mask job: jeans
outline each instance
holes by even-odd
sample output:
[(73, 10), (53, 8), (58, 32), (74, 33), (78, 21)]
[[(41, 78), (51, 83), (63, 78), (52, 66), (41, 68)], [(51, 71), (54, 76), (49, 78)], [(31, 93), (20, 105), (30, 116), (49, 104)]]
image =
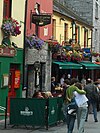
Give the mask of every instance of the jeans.
[(75, 122), (76, 116), (71, 115), (67, 115), (67, 121), (66, 119), (68, 132), (66, 133), (72, 133), (74, 128), (74, 124)]
[(67, 106), (68, 108), (67, 104), (63, 104), (63, 112), (67, 125), (67, 131), (68, 129), (67, 133), (72, 133), (74, 128), (74, 125), (76, 117), (75, 115), (71, 115), (67, 114)]
[[(91, 104), (93, 109), (94, 120), (97, 120), (97, 103), (95, 101), (91, 100), (89, 100), (88, 104), (89, 106)], [(86, 121), (88, 118), (88, 114), (87, 112)], [(89, 107), (88, 105), (88, 113), (89, 111)]]
[(77, 119), (78, 129), (78, 133), (83, 133), (84, 131), (84, 126), (87, 113), (88, 109), (87, 107), (79, 107), (78, 110), (77, 115)]

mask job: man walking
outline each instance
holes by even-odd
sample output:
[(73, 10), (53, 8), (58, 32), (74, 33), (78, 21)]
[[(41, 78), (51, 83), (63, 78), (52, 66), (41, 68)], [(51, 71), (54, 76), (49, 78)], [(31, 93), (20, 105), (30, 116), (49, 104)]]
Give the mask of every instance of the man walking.
[[(94, 121), (97, 122), (98, 122), (97, 115), (97, 102), (95, 98), (94, 99), (94, 95), (96, 92), (97, 87), (96, 89), (96, 87), (92, 82), (90, 78), (87, 79), (87, 84), (84, 88), (85, 92), (86, 90), (86, 95), (89, 101), (88, 102), (88, 111), (89, 113), (89, 109), (90, 103), (92, 106), (94, 118)], [(87, 116), (85, 121), (87, 121), (88, 117), (88, 113), (87, 112)]]

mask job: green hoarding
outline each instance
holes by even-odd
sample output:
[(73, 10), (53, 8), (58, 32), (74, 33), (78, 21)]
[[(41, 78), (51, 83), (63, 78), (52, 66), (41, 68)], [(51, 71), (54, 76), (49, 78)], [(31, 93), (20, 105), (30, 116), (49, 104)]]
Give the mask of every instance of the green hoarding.
[(46, 129), (48, 129), (48, 126), (51, 125), (55, 124), (56, 123), (62, 119), (63, 119), (62, 109), (63, 99), (61, 98), (57, 98), (58, 97), (54, 98), (43, 99), (31, 98), (11, 98), (10, 101), (10, 124), (13, 125), (24, 125), (41, 126), (46, 126)]
[(45, 110), (46, 100), (44, 99), (30, 99), (18, 98), (18, 99), (13, 98), (11, 99), (10, 110), (10, 124), (19, 125), (45, 125)]

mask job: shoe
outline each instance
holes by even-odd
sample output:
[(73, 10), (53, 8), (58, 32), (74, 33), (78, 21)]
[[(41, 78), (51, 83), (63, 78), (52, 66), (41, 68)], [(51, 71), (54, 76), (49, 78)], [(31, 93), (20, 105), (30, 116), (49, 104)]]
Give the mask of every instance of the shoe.
[(98, 122), (97, 118), (95, 121), (96, 122)]
[(87, 122), (87, 120), (84, 121)]

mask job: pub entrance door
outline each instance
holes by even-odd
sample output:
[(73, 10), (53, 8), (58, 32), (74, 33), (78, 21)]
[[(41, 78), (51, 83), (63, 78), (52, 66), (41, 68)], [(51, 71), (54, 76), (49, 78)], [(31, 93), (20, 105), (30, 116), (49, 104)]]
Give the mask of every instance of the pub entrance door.
[(14, 69), (10, 69), (9, 78), (9, 84), (8, 97), (8, 110), (7, 110), (9, 114), (10, 110), (10, 98), (15, 98), (16, 96), (16, 92), (14, 87), (15, 79), (15, 69), (13, 68)]

